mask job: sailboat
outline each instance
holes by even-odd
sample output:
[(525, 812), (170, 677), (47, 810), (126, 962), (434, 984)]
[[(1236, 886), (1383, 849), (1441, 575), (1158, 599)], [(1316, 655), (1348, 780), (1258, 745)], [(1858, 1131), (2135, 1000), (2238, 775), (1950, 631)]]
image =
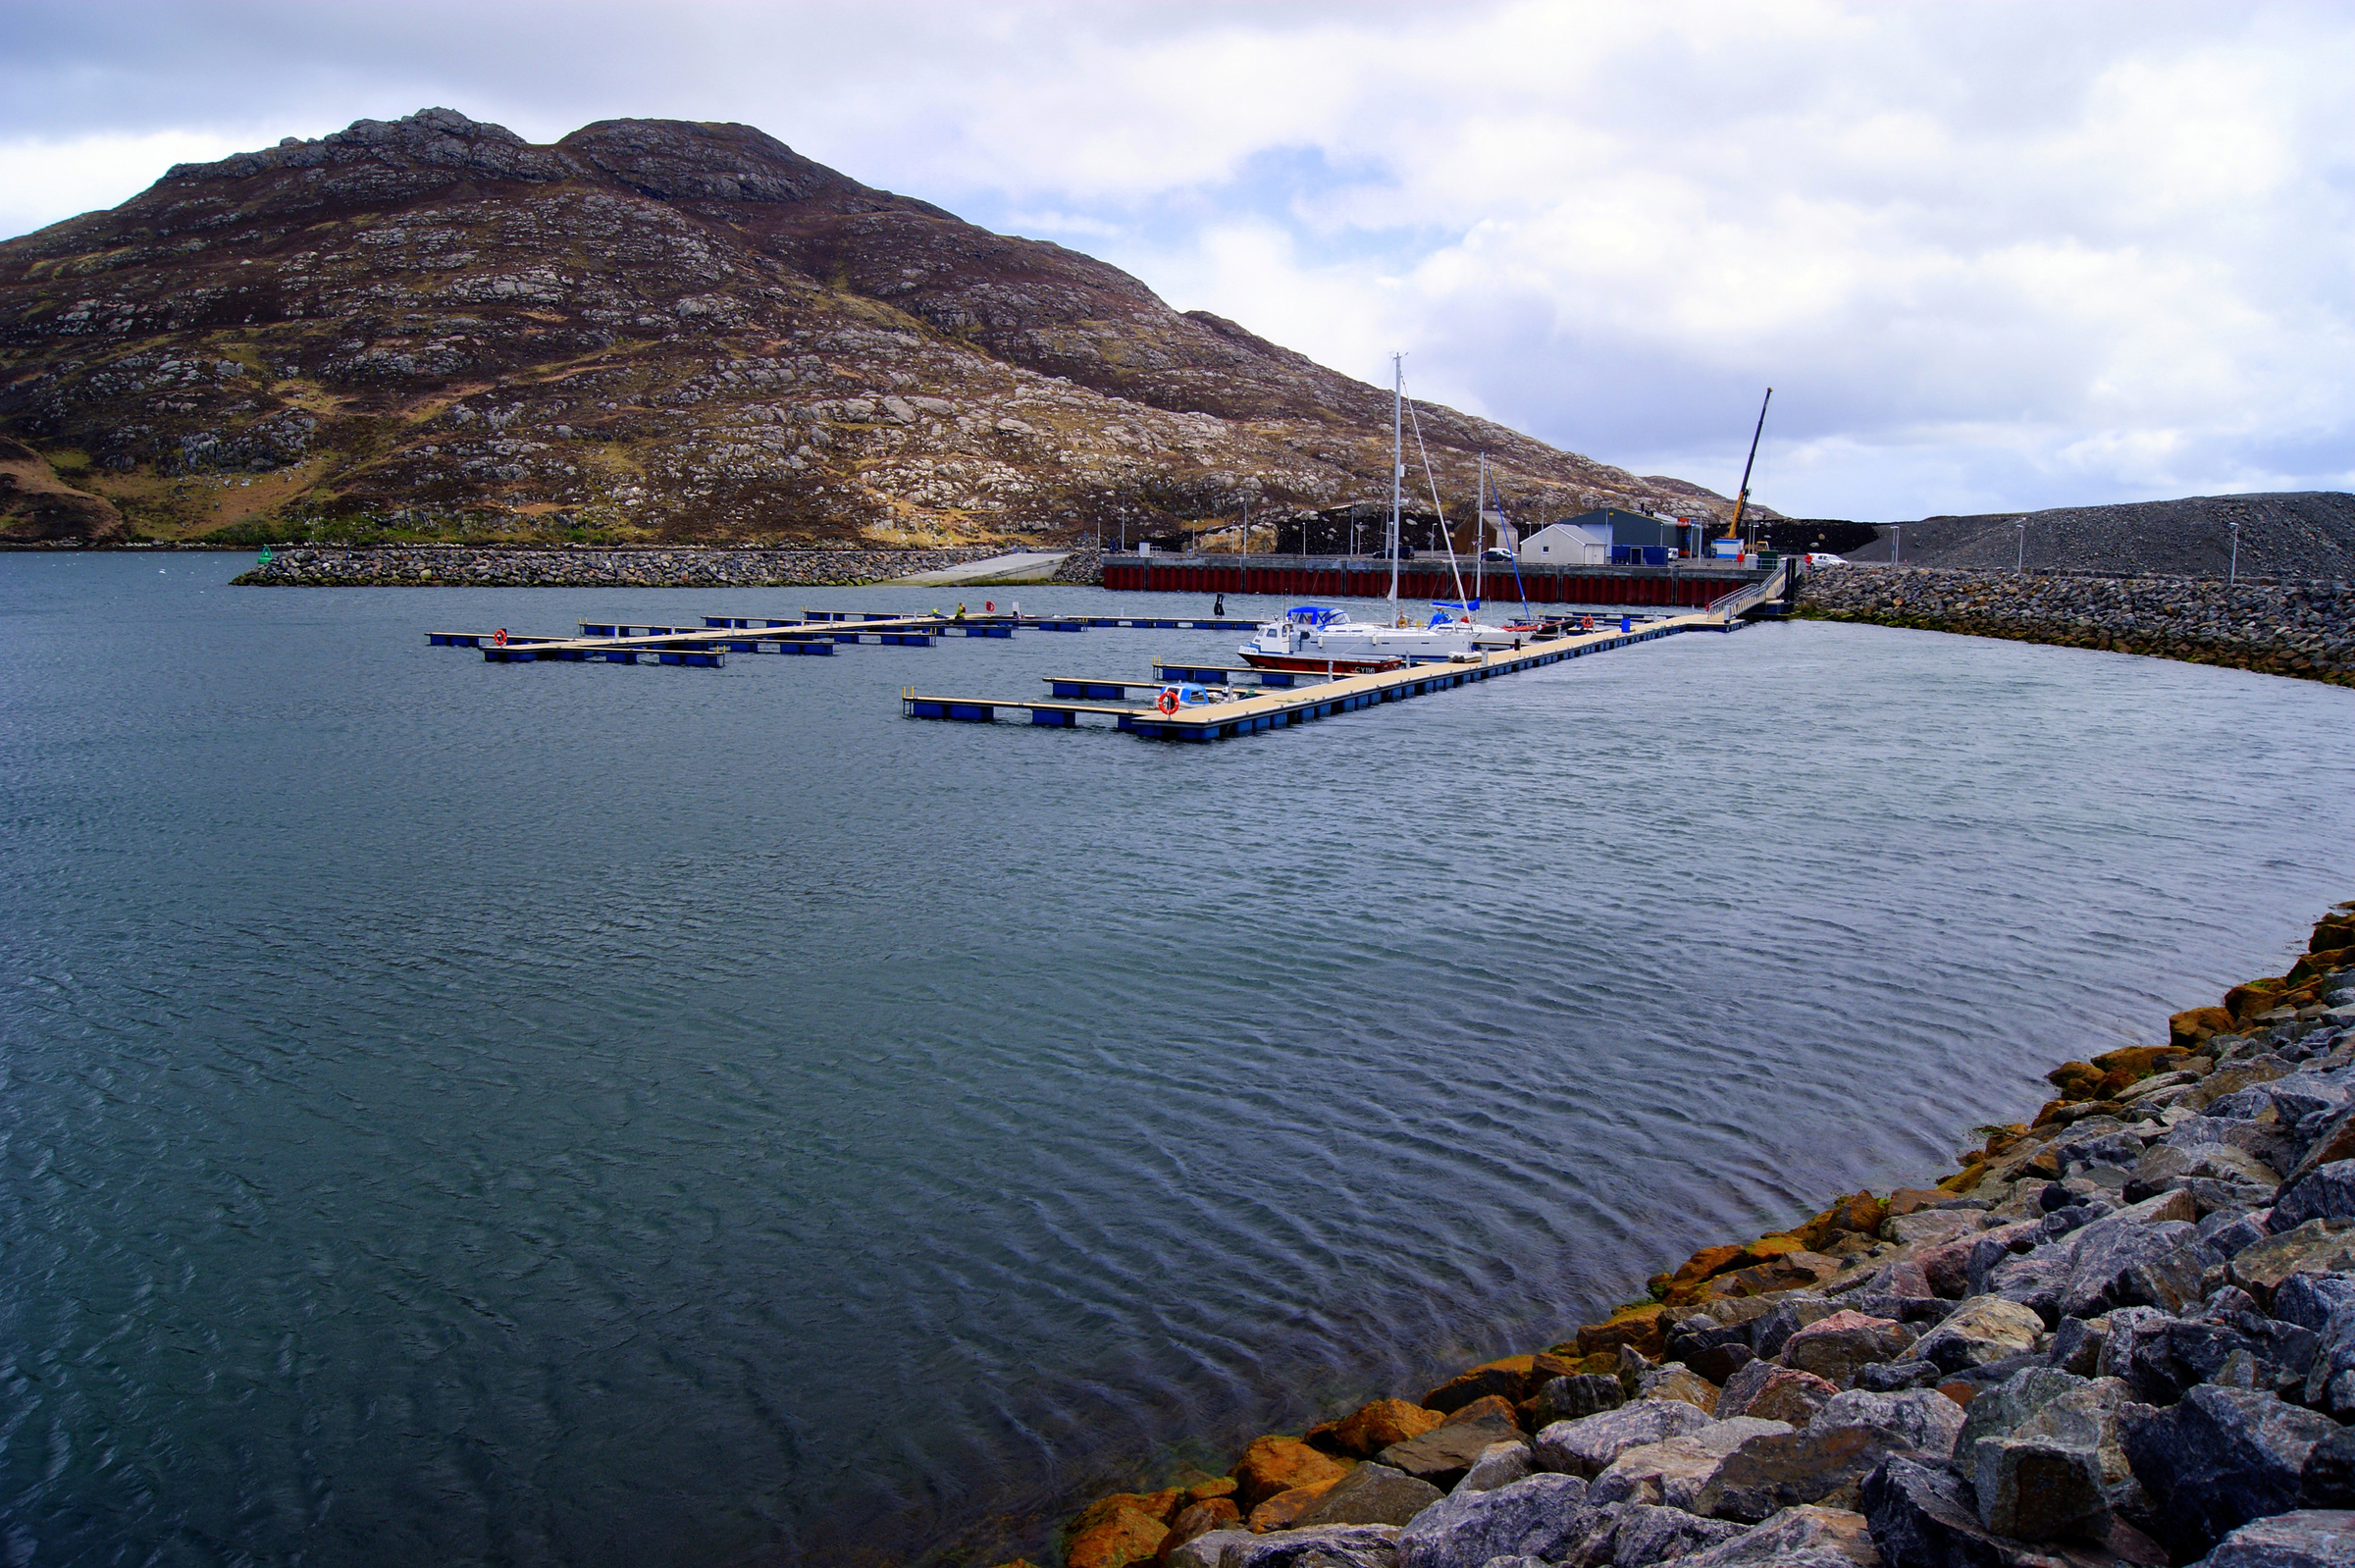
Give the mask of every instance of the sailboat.
[[(1402, 355), (1394, 355), (1392, 481), (1387, 535), (1390, 569), (1388, 623), (1361, 622), (1342, 609), (1318, 605), (1294, 606), (1280, 619), (1262, 624), (1238, 652), (1244, 662), (1258, 668), (1346, 674), (1391, 669), (1413, 662), (1475, 659), (1484, 648), (1517, 646), (1519, 639), (1505, 628), (1478, 624), (1479, 599), (1465, 599), (1450, 540), (1446, 549), (1459, 600), (1436, 602), (1430, 620), (1419, 626), (1411, 624), (1398, 608), (1402, 489), (1404, 414)], [(1439, 510), (1436, 480), (1432, 481), (1434, 507)], [(1426, 449), (1422, 454), (1427, 477), (1431, 470)], [(1422, 447), (1418, 417), (1416, 424), (1419, 451)]]

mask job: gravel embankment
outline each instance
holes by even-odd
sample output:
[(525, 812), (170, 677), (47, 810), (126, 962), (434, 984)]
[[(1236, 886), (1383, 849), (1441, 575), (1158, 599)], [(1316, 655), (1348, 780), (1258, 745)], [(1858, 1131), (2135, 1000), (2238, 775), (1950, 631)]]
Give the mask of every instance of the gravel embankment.
[(676, 587), (860, 586), (946, 568), (999, 552), (990, 549), (914, 550), (720, 548), (507, 549), (455, 547), (384, 546), (357, 548), (306, 547), (285, 549), (233, 581), (241, 586), (343, 587)]
[(1259, 1437), (1225, 1475), (1099, 1498), (1067, 1527), (1066, 1568), (2315, 1568), (2355, 1559), (2355, 903), (2325, 916), (2295, 967), (2170, 1019), (2171, 1044), (2114, 1051), (2050, 1073), (2058, 1094), (2030, 1122), (1994, 1128), (1933, 1186), (1844, 1196), (1791, 1230), (1702, 1251), (1652, 1281), (1650, 1296), (1544, 1350), (1474, 1366), (1427, 1390), (1369, 1404), (1296, 1435)]
[(2238, 534), (2238, 576), (2312, 579), (2355, 577), (2355, 495), (2340, 493), (2271, 493), (2064, 508), (2033, 512), (1932, 517), (1892, 527), (1880, 524), (1873, 542), (1851, 547), (1844, 542), (1821, 546), (1862, 562), (1889, 562), (1894, 546), (1903, 564), (1996, 569), (2014, 568), (2225, 577), (2233, 565), (2234, 525)]
[(2345, 582), (2239, 584), (2176, 577), (2063, 576), (1948, 568), (1837, 566), (1816, 568), (1801, 590), (1801, 615), (2132, 653), (2355, 685), (2355, 586)]

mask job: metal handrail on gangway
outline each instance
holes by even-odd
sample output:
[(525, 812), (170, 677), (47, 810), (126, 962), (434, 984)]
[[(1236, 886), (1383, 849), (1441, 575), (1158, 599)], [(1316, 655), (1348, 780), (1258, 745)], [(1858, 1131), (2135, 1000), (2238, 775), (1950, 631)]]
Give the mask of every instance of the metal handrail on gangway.
[(1779, 562), (1776, 570), (1758, 581), (1719, 597), (1707, 605), (1704, 614), (1730, 621), (1768, 600), (1784, 598), (1795, 563), (1787, 556)]

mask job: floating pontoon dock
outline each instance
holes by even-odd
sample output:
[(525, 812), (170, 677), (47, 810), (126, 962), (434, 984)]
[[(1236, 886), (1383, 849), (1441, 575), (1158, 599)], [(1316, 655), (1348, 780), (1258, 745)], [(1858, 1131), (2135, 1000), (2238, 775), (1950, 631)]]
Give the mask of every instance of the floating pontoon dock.
[[(909, 687), (902, 694), (903, 711), (909, 717), (972, 722), (994, 722), (1000, 710), (1026, 713), (1032, 725), (1074, 728), (1083, 716), (1109, 717), (1119, 729), (1149, 738), (1205, 742), (1247, 735), (1419, 696), (1692, 631), (1730, 631), (1744, 624), (1737, 605), (1732, 611), (1670, 617), (1637, 629), (1572, 635), (1528, 646), (1375, 673), (1325, 678), (1307, 689), (1180, 706), (1171, 713), (1154, 706), (1079, 702), (925, 696)], [(1068, 695), (1057, 682), (1056, 696), (1101, 697), (1137, 688), (1137, 684), (1103, 681)]]
[(581, 635), (568, 639), (499, 633), (428, 632), (428, 646), (477, 647), (490, 662), (597, 661), (635, 663), (642, 656), (660, 663), (721, 668), (727, 652), (784, 654), (830, 654), (838, 644), (873, 643), (882, 645), (931, 647), (940, 635), (1012, 637), (1014, 623), (989, 620), (962, 622), (928, 616), (864, 621), (856, 624), (759, 621), (745, 617), (706, 617), (699, 627), (670, 627), (626, 623), (580, 622)]
[[(1794, 574), (1787, 560), (1778, 569), (1711, 601), (1706, 608), (1587, 633), (1563, 633), (1527, 644), (1362, 674), (1276, 670), (1155, 659), (1151, 682), (1105, 676), (1043, 676), (1052, 694), (1045, 700), (924, 695), (910, 685), (901, 692), (903, 714), (913, 718), (993, 723), (1001, 711), (1024, 714), (1032, 725), (1074, 728), (1082, 718), (1109, 720), (1119, 729), (1153, 738), (1210, 741), (1287, 726), (1693, 631), (1732, 631), (1789, 588)], [(940, 635), (1011, 637), (1017, 629), (1071, 631), (1096, 626), (1138, 629), (1251, 630), (1257, 622), (1173, 617), (1055, 617), (901, 615), (807, 610), (802, 621), (707, 615), (700, 628), (584, 621), (573, 639), (491, 633), (428, 632), (428, 645), (479, 648), (487, 661), (590, 660), (721, 666), (728, 652), (830, 655), (838, 645), (864, 643), (931, 647)], [(1227, 700), (1182, 704), (1172, 711), (1123, 701), (1130, 694), (1174, 685), (1222, 686)], [(1245, 683), (1258, 686), (1259, 695), (1232, 695)]]
[(1209, 618), (1124, 616), (1019, 616), (1012, 614), (885, 613), (806, 609), (799, 621), (763, 617), (705, 616), (700, 626), (580, 621), (577, 637), (564, 638), (483, 632), (428, 632), (428, 645), (478, 648), (491, 662), (584, 661), (638, 662), (641, 657), (663, 663), (720, 668), (728, 652), (779, 654), (823, 654), (839, 644), (930, 647), (941, 637), (1006, 639), (1020, 631), (1077, 632), (1091, 627), (1112, 628), (1241, 631), (1256, 630), (1257, 621)]

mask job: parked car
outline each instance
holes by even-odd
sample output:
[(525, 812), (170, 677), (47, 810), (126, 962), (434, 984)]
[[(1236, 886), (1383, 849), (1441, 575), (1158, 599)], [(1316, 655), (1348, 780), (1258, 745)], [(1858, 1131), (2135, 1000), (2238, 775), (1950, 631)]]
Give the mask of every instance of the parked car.
[[(1396, 557), (1401, 560), (1412, 560), (1416, 558), (1416, 550), (1414, 547), (1402, 546), (1396, 549)], [(1391, 558), (1392, 550), (1387, 547), (1376, 552), (1376, 558), (1385, 559)]]
[(1500, 548), (1490, 548), (1482, 552), (1481, 559), (1490, 562), (1511, 563), (1515, 558), (1513, 551)]
[(1805, 554), (1804, 563), (1809, 566), (1833, 564), (1847, 564), (1845, 557), (1833, 552), (1811, 551)]

